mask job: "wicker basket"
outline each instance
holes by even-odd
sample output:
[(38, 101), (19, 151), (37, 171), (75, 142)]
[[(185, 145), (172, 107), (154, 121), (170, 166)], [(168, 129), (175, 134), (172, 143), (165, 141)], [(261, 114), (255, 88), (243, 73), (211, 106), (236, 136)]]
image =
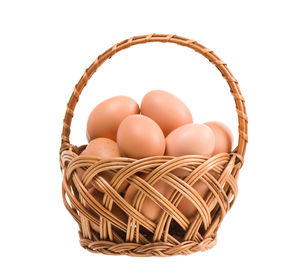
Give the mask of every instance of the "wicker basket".
[[(243, 98), (238, 87), (238, 83), (226, 66), (212, 51), (192, 40), (175, 35), (149, 34), (151, 35), (136, 36), (118, 43), (98, 57), (95, 61), (85, 72), (75, 88), (68, 104), (63, 124), (62, 138), (60, 152), (60, 163), (63, 174), (62, 190), (64, 204), (79, 226), (80, 245), (91, 252), (116, 255), (145, 256), (159, 256), (186, 255), (194, 252), (207, 250), (215, 245), (217, 232), (224, 217), (234, 203), (238, 191), (237, 182), (239, 171), (242, 165), (247, 142), (247, 117)], [(201, 54), (217, 67), (229, 85), (231, 94), (234, 98), (238, 117), (239, 129), (238, 145), (233, 152), (219, 154), (210, 158), (194, 155), (175, 157), (161, 156), (146, 158), (138, 160), (126, 158), (102, 159), (79, 155), (85, 146), (76, 147), (69, 142), (70, 127), (74, 109), (79, 99), (80, 94), (90, 78), (102, 63), (118, 52), (134, 45), (149, 42), (169, 42), (188, 47)], [(159, 220), (155, 222), (151, 221), (140, 212), (143, 201), (146, 196), (153, 200), (162, 210)], [(137, 187), (139, 191), (136, 195), (132, 206), (126, 201), (118, 191), (119, 186), (126, 180)], [(176, 208), (183, 196), (187, 198), (197, 209), (197, 213), (192, 219), (188, 219)], [(160, 179), (172, 186), (175, 190), (168, 200), (152, 187), (155, 182)], [(105, 192), (101, 204), (90, 194), (87, 188), (91, 181)], [(205, 182), (211, 192), (203, 199), (192, 186), (199, 179)], [(127, 223), (120, 219), (111, 211), (114, 203), (128, 215)], [(189, 172), (188, 176), (182, 180), (170, 172), (179, 167)], [(115, 174), (110, 184), (99, 175), (103, 170)], [(85, 171), (81, 179), (77, 176), (78, 167)], [(147, 178), (141, 178), (141, 173), (147, 173)]]

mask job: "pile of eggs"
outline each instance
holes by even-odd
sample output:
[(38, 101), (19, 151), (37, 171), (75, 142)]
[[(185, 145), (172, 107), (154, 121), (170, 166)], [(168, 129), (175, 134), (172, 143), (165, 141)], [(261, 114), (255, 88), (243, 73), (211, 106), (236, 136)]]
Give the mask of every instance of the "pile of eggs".
[[(125, 157), (139, 159), (154, 156), (170, 156), (199, 155), (207, 157), (226, 152), (231, 152), (233, 143), (233, 136), (229, 128), (224, 123), (213, 121), (202, 124), (193, 123), (192, 114), (185, 104), (177, 97), (168, 92), (160, 90), (154, 90), (147, 93), (143, 98), (140, 107), (132, 98), (125, 96), (118, 96), (110, 98), (102, 102), (93, 109), (88, 118), (86, 134), (89, 143), (81, 155), (88, 155), (103, 158)], [(141, 209), (141, 213), (153, 221), (157, 221), (161, 214), (161, 208), (146, 196)], [(129, 204), (133, 204), (134, 197), (138, 190), (135, 186), (124, 182), (117, 190)], [(197, 210), (189, 200), (183, 197), (177, 208), (188, 218), (192, 218)], [(159, 180), (152, 186), (166, 198), (170, 197), (174, 190), (171, 186)], [(199, 180), (192, 187), (204, 198), (209, 191), (206, 185)], [(103, 198), (103, 192), (96, 187), (91, 186), (88, 191), (101, 203)], [(126, 222), (126, 214), (115, 204), (111, 212), (122, 220)], [(179, 177), (183, 178), (187, 176), (187, 172), (181, 169), (177, 169), (172, 172)], [(103, 171), (100, 175), (109, 183), (114, 175)], [(77, 175), (82, 176), (83, 171), (79, 171)], [(97, 231), (96, 225), (91, 225), (93, 229)], [(139, 177), (146, 178), (147, 174), (143, 174)]]

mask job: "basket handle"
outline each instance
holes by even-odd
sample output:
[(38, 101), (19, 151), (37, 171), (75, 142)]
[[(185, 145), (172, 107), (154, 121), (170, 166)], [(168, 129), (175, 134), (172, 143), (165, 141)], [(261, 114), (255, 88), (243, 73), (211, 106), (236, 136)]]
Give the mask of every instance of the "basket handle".
[(237, 115), (238, 115), (239, 135), (238, 145), (235, 152), (243, 157), (245, 153), (248, 137), (247, 138), (248, 129), (247, 131), (248, 122), (244, 100), (239, 88), (237, 80), (233, 76), (227, 67), (226, 63), (225, 63), (209, 49), (194, 41), (177, 35), (159, 34), (148, 34), (150, 35), (135, 36), (114, 45), (102, 54), (92, 63), (90, 67), (86, 69), (83, 75), (79, 81), (75, 86), (74, 90), (67, 105), (67, 108), (63, 122), (63, 128), (61, 136), (61, 152), (65, 149), (70, 148), (70, 140), (69, 142), (70, 128), (74, 110), (79, 99), (80, 94), (90, 78), (103, 63), (118, 52), (134, 45), (151, 42), (168, 42), (178, 44), (193, 49), (205, 57), (216, 66), (226, 80), (230, 88), (230, 91), (235, 100)]

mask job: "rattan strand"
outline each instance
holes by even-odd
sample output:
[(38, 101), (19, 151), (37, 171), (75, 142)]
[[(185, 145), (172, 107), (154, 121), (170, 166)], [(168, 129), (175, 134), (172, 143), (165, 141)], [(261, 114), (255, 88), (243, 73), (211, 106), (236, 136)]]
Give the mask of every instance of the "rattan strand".
[[(99, 56), (96, 60), (86, 71), (76, 86), (68, 103), (63, 125), (60, 153), (60, 164), (63, 171), (63, 183), (62, 188), (64, 204), (79, 226), (80, 245), (91, 252), (115, 255), (146, 256), (159, 256), (186, 255), (194, 252), (207, 250), (215, 245), (217, 232), (224, 217), (234, 203), (238, 192), (237, 181), (240, 169), (242, 165), (247, 143), (247, 118), (244, 100), (239, 89), (238, 84), (224, 62), (219, 59), (212, 51), (194, 41), (175, 35), (150, 34), (142, 36), (136, 36), (118, 43)], [(78, 156), (85, 146), (78, 147), (71, 144), (69, 140), (71, 122), (76, 104), (83, 89), (91, 77), (103, 62), (118, 52), (131, 46), (148, 42), (170, 42), (191, 48), (204, 56), (216, 66), (226, 80), (235, 101), (239, 127), (239, 136), (238, 145), (233, 152), (220, 154), (210, 158), (194, 155), (178, 157), (160, 156), (137, 160), (128, 158), (103, 159), (90, 156)], [(159, 221), (152, 221), (143, 215), (140, 210), (146, 196), (155, 202), (162, 210)], [(138, 192), (135, 196), (133, 206), (125, 201), (118, 189), (124, 181), (136, 186)], [(191, 219), (186, 218), (176, 207), (184, 196), (198, 209), (196, 215)], [(160, 179), (175, 190), (169, 199), (162, 196), (153, 186)], [(192, 186), (199, 180), (203, 181), (211, 192), (203, 199)], [(103, 201), (99, 202), (90, 194), (87, 187), (92, 183), (96, 187), (104, 191)], [(115, 203), (128, 215), (126, 223), (112, 213), (112, 208)], [(188, 171), (188, 176), (183, 179), (177, 177), (172, 172), (176, 167)], [(109, 184), (100, 174), (105, 171), (114, 175)], [(77, 172), (79, 168), (85, 170), (81, 180)], [(140, 177), (141, 172), (148, 175), (145, 179)], [(98, 231), (93, 230), (91, 225), (95, 225)]]

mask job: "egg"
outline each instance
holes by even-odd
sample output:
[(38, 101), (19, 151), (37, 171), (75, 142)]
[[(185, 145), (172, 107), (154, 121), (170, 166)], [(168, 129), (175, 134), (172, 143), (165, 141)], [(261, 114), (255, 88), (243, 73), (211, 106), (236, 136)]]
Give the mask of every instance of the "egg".
[[(195, 124), (190, 124), (179, 127), (172, 132), (166, 137), (166, 148), (165, 155), (173, 156), (194, 155), (201, 155), (209, 157), (211, 156), (214, 148), (214, 135), (211, 129), (205, 125)], [(178, 168), (170, 172), (181, 178), (186, 178), (189, 174), (189, 172), (183, 169)]]
[(226, 152), (226, 153), (230, 153), (232, 149), (233, 143), (233, 135), (230, 129), (224, 124), (220, 122), (214, 121), (210, 121), (212, 122), (206, 122), (205, 125), (206, 125), (211, 128), (211, 129), (214, 133), (215, 137), (215, 145), (213, 155)]
[[(191, 201), (185, 197), (183, 197), (181, 201), (179, 203), (177, 207), (182, 213), (182, 214), (188, 218), (191, 218), (196, 214), (197, 210), (197, 209), (193, 203), (191, 203)], [(209, 189), (205, 183), (200, 180), (199, 180), (191, 187), (194, 188), (204, 200), (209, 191)]]
[(187, 124), (176, 129), (169, 134), (166, 138), (166, 155), (171, 156), (196, 155), (200, 155), (204, 156), (209, 157), (213, 154), (215, 143), (215, 137), (213, 132), (208, 126), (201, 124)]
[(153, 120), (159, 125), (163, 132), (165, 136), (166, 136), (175, 129), (183, 125), (188, 124), (193, 122), (192, 116), (190, 111), (184, 103), (180, 99), (168, 92), (161, 90), (154, 90), (147, 93), (143, 98), (141, 104), (141, 114), (147, 116)]
[[(141, 211), (142, 214), (146, 217), (154, 222), (158, 220), (162, 213), (162, 210), (160, 206), (156, 204), (153, 200), (146, 196), (142, 204)], [(161, 180), (159, 180), (153, 185), (153, 189), (154, 188), (166, 198), (168, 199), (171, 195), (174, 190), (172, 187)], [(132, 205), (133, 205), (133, 201), (135, 196), (138, 191), (138, 189), (133, 185), (129, 185), (124, 197), (127, 202)]]
[[(120, 157), (120, 153), (119, 148), (116, 142), (112, 140), (105, 138), (96, 138), (89, 143), (86, 148), (80, 155), (84, 156), (85, 155), (89, 155), (98, 157), (103, 158), (111, 158)], [(112, 173), (106, 172), (106, 171), (99, 174), (108, 182), (110, 182), (113, 177)], [(128, 185), (128, 181), (124, 181), (126, 182), (122, 183), (118, 190), (118, 192), (122, 192), (126, 189)], [(77, 171), (80, 178), (82, 178), (83, 172), (82, 168), (77, 170)], [(98, 186), (97, 189), (99, 189), (103, 192)], [(94, 185), (93, 182), (90, 184)]]
[(189, 172), (183, 169), (179, 168), (177, 169), (175, 169), (171, 171), (173, 174), (181, 178), (182, 179), (183, 179), (189, 175)]
[[(122, 221), (126, 223), (127, 223), (127, 217), (126, 213), (118, 206), (119, 205), (113, 204), (111, 211), (114, 215)], [(102, 205), (103, 199), (104, 194), (99, 191), (93, 187), (88, 190), (93, 197)], [(99, 232), (99, 226), (92, 222), (90, 222), (90, 225), (93, 230), (97, 232)], [(94, 212), (92, 213), (97, 216)]]
[(160, 156), (164, 154), (165, 148), (165, 138), (163, 133), (159, 126), (151, 119), (143, 115), (130, 115), (123, 120), (120, 125), (117, 132), (117, 142), (122, 156), (138, 159), (153, 156)]
[(103, 158), (109, 158), (120, 157), (120, 152), (117, 144), (115, 141), (105, 138), (97, 138), (91, 141), (90, 141), (86, 148), (81, 154), (82, 155), (91, 155)]
[(122, 120), (128, 116), (132, 114), (139, 114), (140, 110), (138, 105), (132, 98), (125, 96), (117, 96), (108, 99), (102, 102), (93, 109), (89, 116), (87, 124), (87, 137), (88, 141), (101, 137), (108, 138), (116, 141), (117, 130)]

